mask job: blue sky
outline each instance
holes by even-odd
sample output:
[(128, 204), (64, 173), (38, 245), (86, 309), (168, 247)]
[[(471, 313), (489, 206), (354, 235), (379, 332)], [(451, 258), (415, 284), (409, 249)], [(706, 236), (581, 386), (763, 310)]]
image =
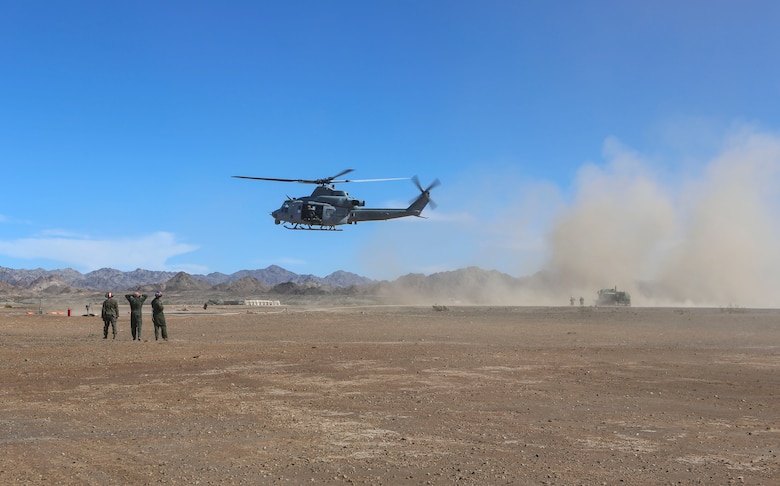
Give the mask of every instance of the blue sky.
[[(478, 266), (522, 277), (542, 269), (567, 269), (599, 247), (630, 262), (642, 259), (635, 280), (674, 261), (673, 251), (694, 236), (686, 224), (694, 220), (722, 160), (738, 164), (754, 148), (768, 169), (738, 188), (743, 190), (763, 181), (767, 186), (757, 204), (773, 218), (778, 160), (775, 150), (780, 134), (779, 3), (768, 1), (594, 1), (298, 1), (282, 2), (232, 1), (7, 1), (0, 6), (0, 159), (3, 169), (0, 211), (0, 266), (15, 268), (136, 269), (229, 273), (276, 264), (295, 272), (322, 276), (341, 269), (378, 279)], [(312, 186), (233, 179), (232, 175), (292, 178), (324, 178), (353, 167), (352, 178), (419, 177), (424, 185), (439, 177), (427, 217), (359, 224), (337, 232), (287, 231), (268, 216), (286, 197), (308, 195)], [(567, 226), (593, 198), (610, 194), (599, 215), (622, 211), (628, 234), (578, 249), (564, 248), (556, 238), (563, 234), (569, 244), (588, 239)], [(372, 207), (405, 207), (418, 191), (411, 182), (393, 181), (342, 186)], [(649, 201), (676, 219), (651, 236), (633, 225)], [(755, 236), (777, 244), (774, 222)], [(653, 244), (636, 250), (625, 241)]]

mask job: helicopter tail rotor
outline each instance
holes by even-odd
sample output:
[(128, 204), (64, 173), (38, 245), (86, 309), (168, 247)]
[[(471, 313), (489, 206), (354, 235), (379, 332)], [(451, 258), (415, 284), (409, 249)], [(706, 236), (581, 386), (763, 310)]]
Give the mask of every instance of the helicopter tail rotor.
[(430, 197), (430, 191), (434, 188), (441, 184), (438, 178), (433, 181), (427, 188), (424, 189), (416, 175), (411, 178), (421, 194), (411, 201), (411, 204), (408, 210), (418, 213), (417, 217), (427, 205), (430, 205), (432, 209), (436, 209), (437, 205)]

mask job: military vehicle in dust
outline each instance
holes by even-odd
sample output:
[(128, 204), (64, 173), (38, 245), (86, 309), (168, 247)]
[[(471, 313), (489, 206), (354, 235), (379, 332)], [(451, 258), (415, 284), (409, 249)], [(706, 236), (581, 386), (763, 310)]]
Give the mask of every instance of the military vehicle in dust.
[(622, 291), (618, 291), (616, 287), (611, 289), (602, 289), (598, 291), (598, 297), (596, 305), (601, 306), (631, 306), (631, 300), (629, 293)]

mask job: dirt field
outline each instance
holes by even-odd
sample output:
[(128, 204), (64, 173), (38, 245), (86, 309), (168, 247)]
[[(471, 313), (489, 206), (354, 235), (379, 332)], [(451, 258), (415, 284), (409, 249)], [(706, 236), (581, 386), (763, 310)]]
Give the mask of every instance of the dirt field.
[(780, 471), (780, 311), (698, 309), (453, 307), (440, 313), (429, 307), (366, 307), (324, 309), (210, 309), (206, 312), (168, 311), (169, 342), (155, 342), (150, 315), (144, 317), (143, 342), (131, 342), (128, 317), (120, 318), (118, 340), (104, 340), (99, 317), (28, 315), (15, 308), (0, 310), (0, 484), (450, 484), (776, 484)]

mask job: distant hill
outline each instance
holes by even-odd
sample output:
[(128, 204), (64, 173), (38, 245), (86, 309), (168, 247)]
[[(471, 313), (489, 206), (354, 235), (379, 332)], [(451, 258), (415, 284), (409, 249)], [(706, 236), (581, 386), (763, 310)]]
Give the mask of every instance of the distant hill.
[(30, 291), (41, 294), (46, 294), (55, 295), (75, 292), (76, 289), (63, 281), (59, 276), (51, 275), (47, 276), (41, 276), (34, 280), (28, 287)]
[(383, 295), (392, 300), (414, 303), (428, 302), (432, 299), (442, 303), (501, 304), (511, 302), (528, 290), (529, 286), (529, 279), (518, 279), (503, 273), (493, 270), (486, 270), (476, 267), (469, 267), (464, 269), (435, 273), (428, 276), (421, 274), (408, 274), (400, 277), (392, 282), (381, 282), (376, 285), (375, 293)]
[[(325, 277), (319, 277), (309, 274), (300, 275), (289, 271), (276, 265), (272, 265), (264, 269), (258, 270), (244, 270), (236, 272), (226, 277), (223, 282), (227, 282), (246, 277), (252, 277), (263, 283), (271, 286), (290, 282), (299, 284), (306, 283), (314, 283), (339, 288), (354, 286), (367, 285), (375, 282), (371, 279), (357, 275), (353, 273), (342, 271), (335, 272)], [(214, 282), (212, 278), (210, 282), (213, 284), (222, 282)]]
[(197, 279), (184, 272), (180, 272), (159, 287), (166, 291), (181, 291), (204, 290), (210, 289), (212, 286), (205, 282)]
[(268, 292), (271, 288), (271, 286), (262, 283), (257, 279), (253, 277), (245, 277), (238, 280), (218, 284), (213, 286), (215, 290), (228, 292), (245, 294), (253, 292)]

